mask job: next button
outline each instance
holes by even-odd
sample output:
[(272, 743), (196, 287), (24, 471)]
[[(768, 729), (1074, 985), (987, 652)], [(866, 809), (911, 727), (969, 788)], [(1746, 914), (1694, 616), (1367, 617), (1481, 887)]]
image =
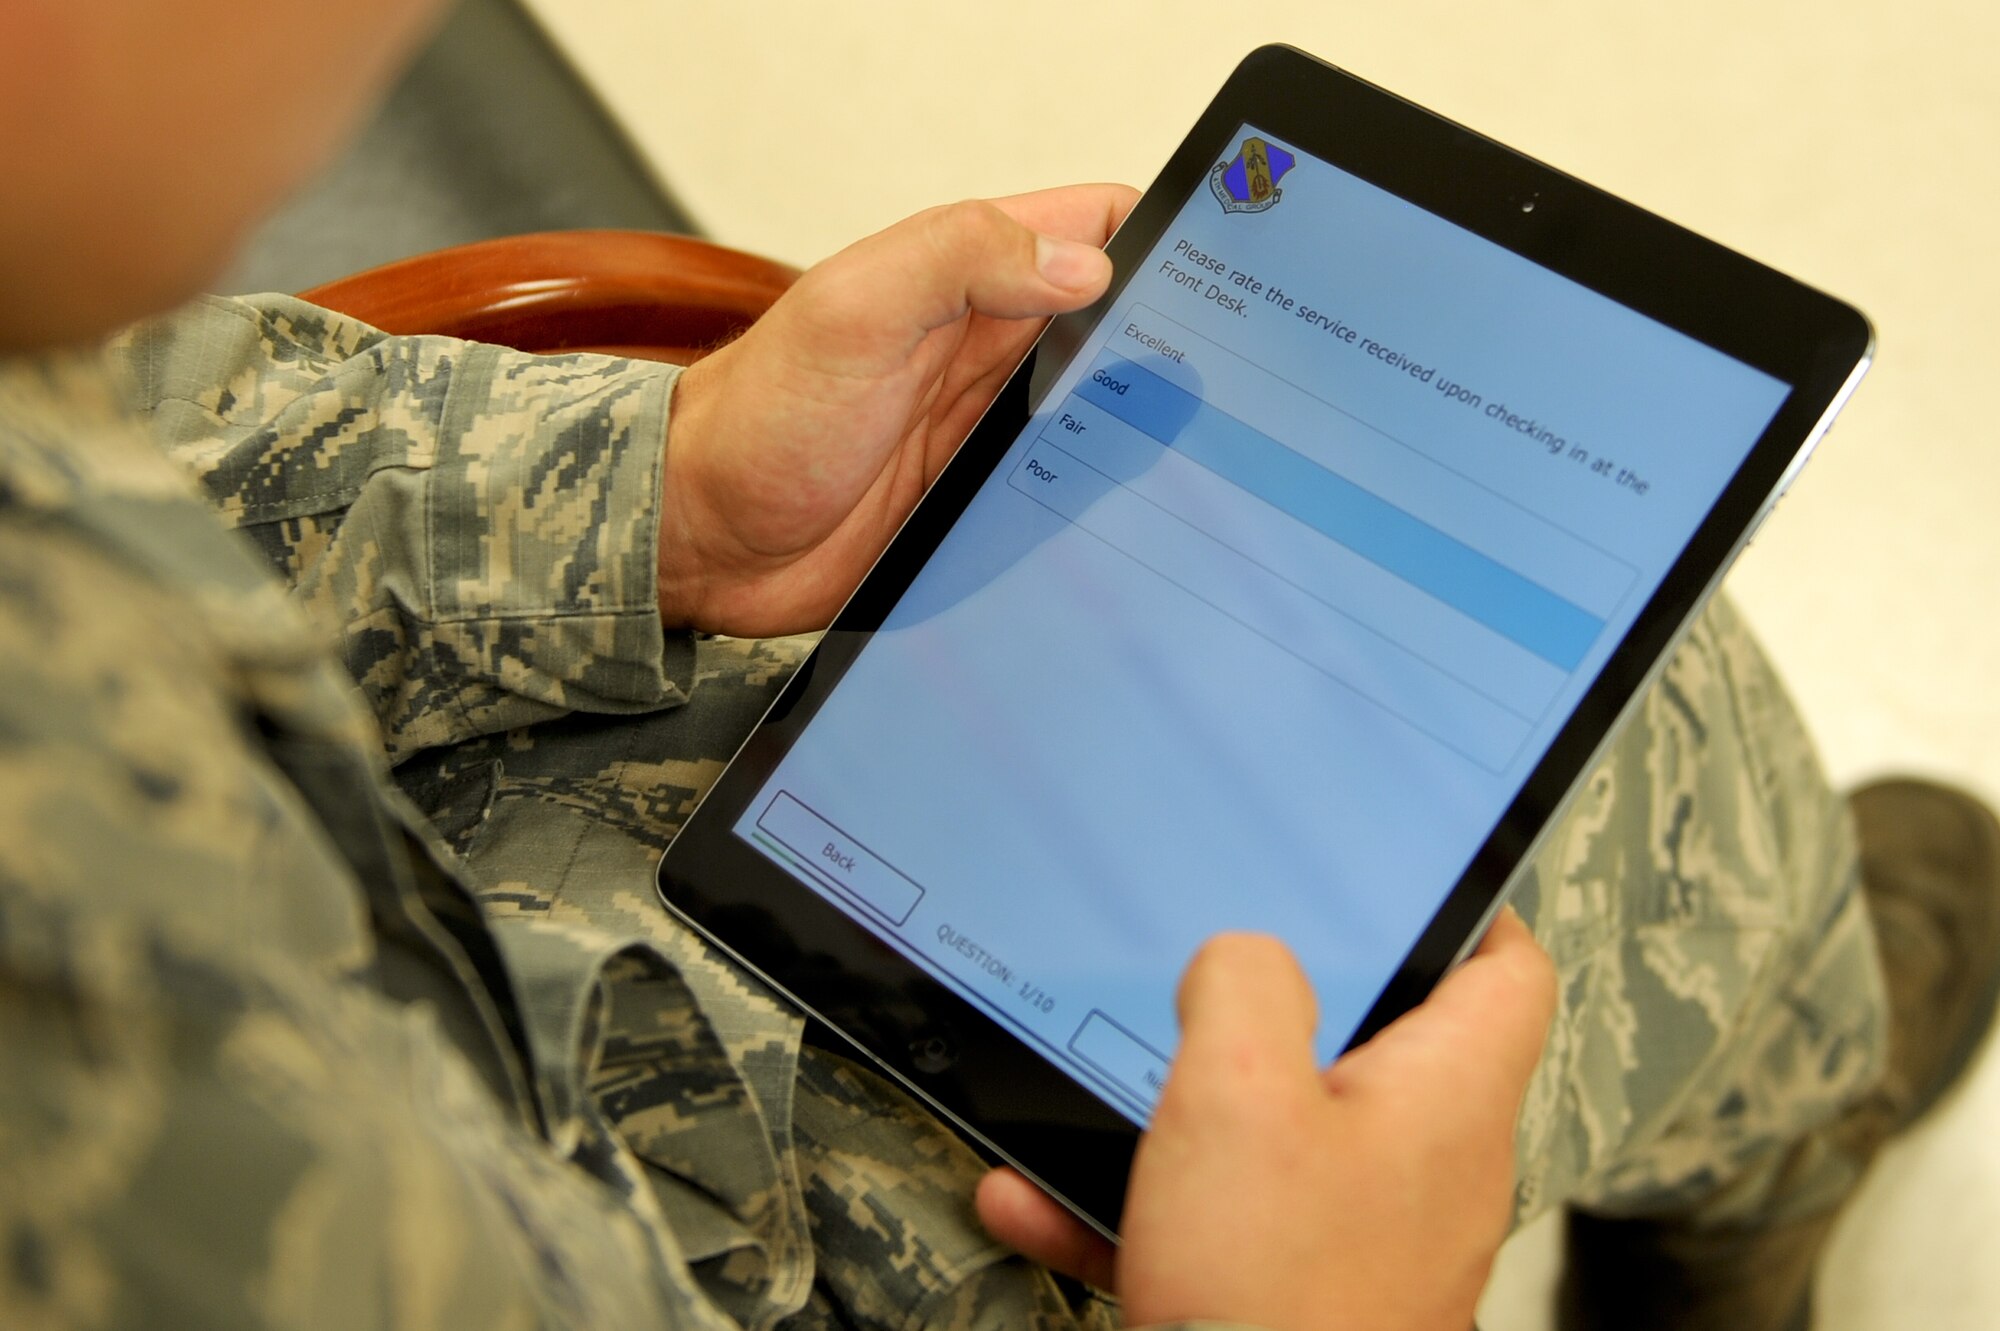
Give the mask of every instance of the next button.
[(1093, 1010), (1068, 1042), (1070, 1052), (1122, 1087), (1143, 1105), (1150, 1106), (1156, 1102), (1164, 1084), (1168, 1068), (1168, 1059), (1100, 1011)]

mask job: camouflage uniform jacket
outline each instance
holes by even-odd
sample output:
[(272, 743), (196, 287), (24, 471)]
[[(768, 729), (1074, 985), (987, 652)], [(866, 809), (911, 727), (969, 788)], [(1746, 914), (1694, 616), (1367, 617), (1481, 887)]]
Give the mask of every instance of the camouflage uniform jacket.
[(207, 301), (100, 350), (0, 361), (0, 1096), (0, 1324), (11, 1328), (129, 1326), (527, 1327), (768, 1326), (809, 1303), (815, 1259), (790, 1141), (799, 1023), (685, 941), (681, 945), (483, 906), (388, 774), (392, 762), (570, 712), (641, 713), (684, 701), (697, 647), (663, 633), (655, 602), (655, 516), (673, 370), (584, 356), (541, 359), (441, 339), (392, 338), (294, 300)]

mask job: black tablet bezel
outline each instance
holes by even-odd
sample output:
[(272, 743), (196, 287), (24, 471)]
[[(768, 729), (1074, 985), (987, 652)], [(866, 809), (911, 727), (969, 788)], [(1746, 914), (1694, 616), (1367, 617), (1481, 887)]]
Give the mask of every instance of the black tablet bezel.
[(1118, 299), (1132, 271), (1247, 123), (1794, 386), (1775, 417), (1353, 1037), (1357, 1044), (1422, 999), (1458, 954), (1639, 690), (1782, 489), (1866, 365), (1873, 334), (1859, 311), (1762, 265), (1286, 46), (1256, 49), (1237, 67), (1108, 247), (1118, 277), (1097, 304), (1053, 323), (681, 833), (660, 867), (660, 890), (669, 905), (742, 961), (851, 1039), (979, 1141), (1027, 1171), (1109, 1233), (1116, 1223), (1138, 1131), (1129, 1120), (1057, 1069), (981, 1005), (946, 987), (734, 835), (732, 828), (811, 717), (1011, 445), (1071, 355)]

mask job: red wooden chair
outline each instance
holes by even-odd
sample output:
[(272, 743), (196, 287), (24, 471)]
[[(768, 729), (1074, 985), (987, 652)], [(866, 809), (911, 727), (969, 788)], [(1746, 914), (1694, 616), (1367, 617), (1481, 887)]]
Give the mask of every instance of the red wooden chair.
[(435, 333), (494, 343), (529, 352), (592, 351), (686, 364), (727, 340), (756, 319), (799, 275), (794, 268), (697, 239), (645, 232), (598, 230), (539, 233), (477, 242), (404, 259), (305, 291), (302, 297), (392, 333)]

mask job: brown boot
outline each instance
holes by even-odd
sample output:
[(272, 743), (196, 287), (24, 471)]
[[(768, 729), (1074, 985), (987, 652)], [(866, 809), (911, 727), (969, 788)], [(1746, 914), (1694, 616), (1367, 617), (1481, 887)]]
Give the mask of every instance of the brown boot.
[[(1911, 779), (1870, 785), (1851, 797), (1859, 831), (1863, 890), (1877, 935), (1889, 1000), (1889, 1065), (1881, 1086), (1816, 1134), (1801, 1158), (1828, 1147), (1864, 1163), (1892, 1136), (1925, 1114), (1964, 1071), (1989, 1029), (2000, 990), (2000, 825), (1982, 804), (1962, 792)], [(1557, 1321), (1562, 1331), (1803, 1331), (1811, 1325), (1812, 1283), (1819, 1257), (1842, 1208), (1811, 1219), (1750, 1229), (1700, 1231), (1668, 1221), (1569, 1215)]]

